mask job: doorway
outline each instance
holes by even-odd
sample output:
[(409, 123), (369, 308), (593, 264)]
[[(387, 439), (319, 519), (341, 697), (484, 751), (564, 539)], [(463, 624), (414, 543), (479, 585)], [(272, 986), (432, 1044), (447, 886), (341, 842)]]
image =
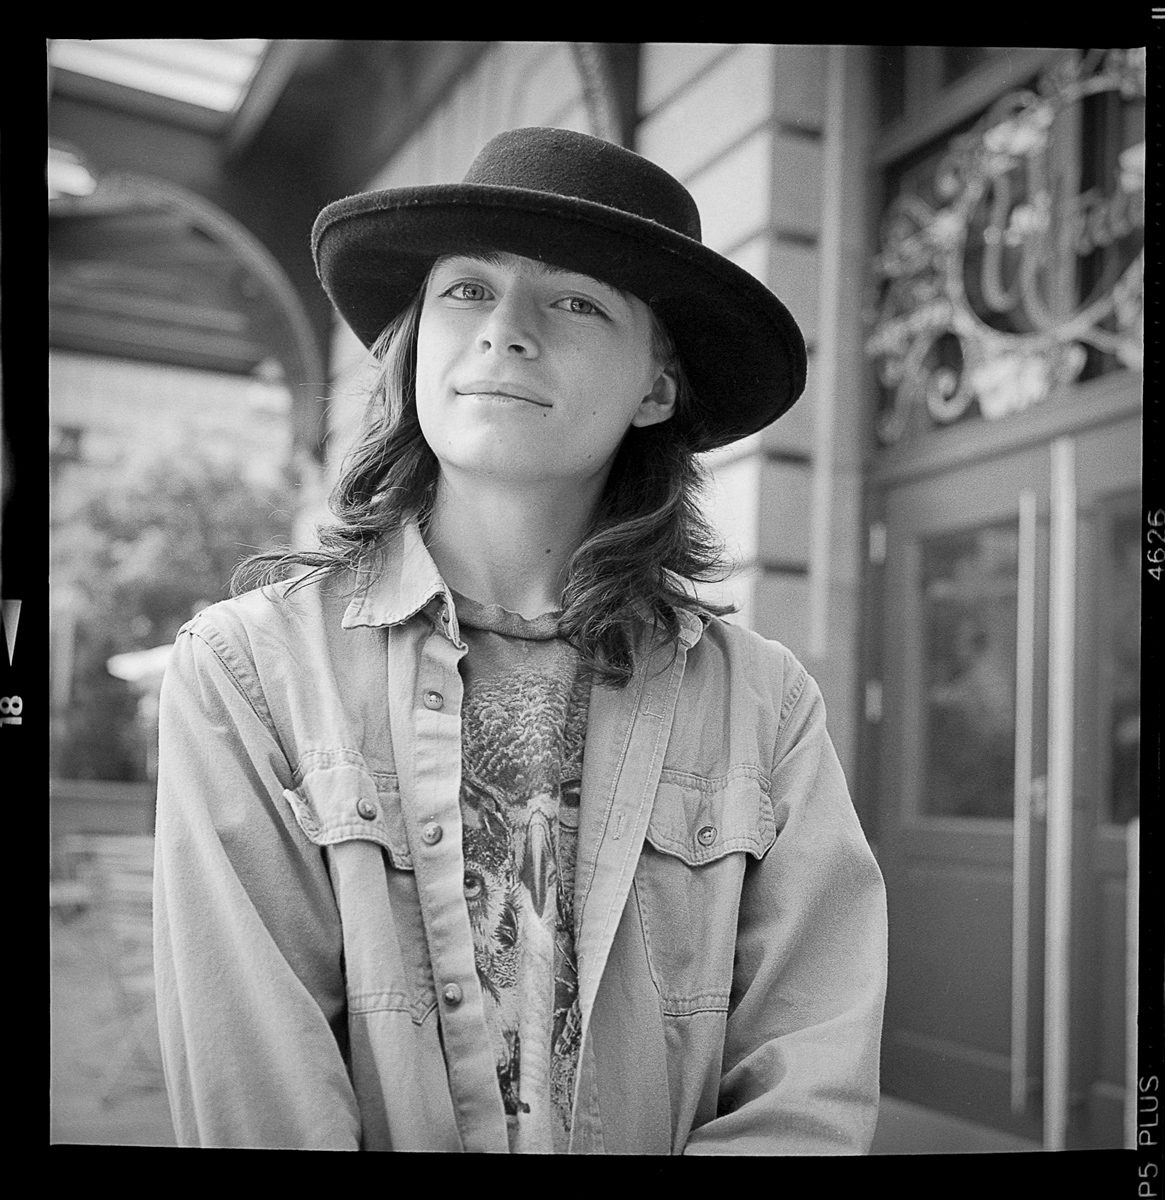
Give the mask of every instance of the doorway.
[(879, 854), (887, 882), (890, 919), (890, 976), (883, 1058), (884, 1090), (1054, 1148), (1122, 1145), (1126, 1079), (1126, 907), (1129, 824), (1138, 810), (1140, 423), (1136, 411), (1099, 423), (1096, 410), (1074, 405), (1086, 420), (1036, 440), (992, 438), (985, 452), (945, 469), (890, 483), (883, 494), (886, 537)]

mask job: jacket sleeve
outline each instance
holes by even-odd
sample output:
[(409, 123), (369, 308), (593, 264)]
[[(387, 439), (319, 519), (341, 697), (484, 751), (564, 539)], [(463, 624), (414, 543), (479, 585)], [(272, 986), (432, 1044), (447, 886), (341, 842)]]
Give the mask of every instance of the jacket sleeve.
[(346, 1017), (339, 917), (322, 854), (301, 832), (281, 795), (292, 783), (289, 766), (270, 725), (258, 686), (240, 656), (224, 655), (188, 626), (178, 636), (161, 692), (154, 895), (155, 978), (163, 1067), (178, 1144), (185, 1146), (325, 1148), (359, 1148), (360, 1118), (342, 1050)]
[(684, 1152), (760, 1154), (859, 1154), (868, 1152), (878, 1114), (880, 1045), (887, 963), (886, 899), (882, 877), (853, 808), (838, 758), (825, 728), (824, 703), (816, 683), (800, 669), (784, 702), (770, 781), (779, 834), (769, 852), (746, 871), (738, 927), (732, 999), (727, 1024), (718, 1116), (692, 1133)]

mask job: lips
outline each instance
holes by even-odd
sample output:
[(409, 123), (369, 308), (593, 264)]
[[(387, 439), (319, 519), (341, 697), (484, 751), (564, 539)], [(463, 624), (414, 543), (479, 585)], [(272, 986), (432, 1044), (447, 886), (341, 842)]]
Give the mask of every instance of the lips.
[(542, 407), (552, 407), (552, 402), (544, 399), (529, 389), (506, 381), (477, 380), (458, 385), (454, 390), (460, 395), (492, 395), (517, 399)]

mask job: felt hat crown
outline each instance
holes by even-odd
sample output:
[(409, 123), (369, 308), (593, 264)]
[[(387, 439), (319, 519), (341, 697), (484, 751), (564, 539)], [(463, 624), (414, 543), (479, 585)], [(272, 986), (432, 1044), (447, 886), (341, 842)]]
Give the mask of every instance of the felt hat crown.
[(699, 209), (683, 185), (655, 163), (612, 142), (562, 129), (534, 127), (503, 132), (484, 146), (460, 183), (368, 191), (333, 202), (321, 211), (313, 227), (312, 248), (318, 273), (330, 300), (367, 347), (416, 294), (433, 262), (444, 254), (506, 251), (586, 274), (639, 297), (650, 305), (668, 329), (695, 393), (696, 409), (676, 416), (692, 449), (707, 450), (753, 433), (786, 412), (804, 390), (806, 363), (805, 343), (796, 322), (782, 302), (753, 276), (702, 243)]

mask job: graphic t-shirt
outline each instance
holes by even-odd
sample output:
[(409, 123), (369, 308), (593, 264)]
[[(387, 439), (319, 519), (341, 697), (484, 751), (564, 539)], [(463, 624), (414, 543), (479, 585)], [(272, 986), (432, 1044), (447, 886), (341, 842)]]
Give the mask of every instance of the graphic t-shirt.
[(528, 620), (497, 606), (485, 606), (455, 594), (459, 625), (469, 651), (461, 663), (465, 687), (462, 715), (462, 780), (460, 801), (464, 828), (465, 892), (512, 1150), (516, 1152), (560, 1152), (566, 1150), (580, 1033), (574, 929), (574, 877), (589, 684), (579, 678), (577, 653), (557, 635), (558, 612)]

